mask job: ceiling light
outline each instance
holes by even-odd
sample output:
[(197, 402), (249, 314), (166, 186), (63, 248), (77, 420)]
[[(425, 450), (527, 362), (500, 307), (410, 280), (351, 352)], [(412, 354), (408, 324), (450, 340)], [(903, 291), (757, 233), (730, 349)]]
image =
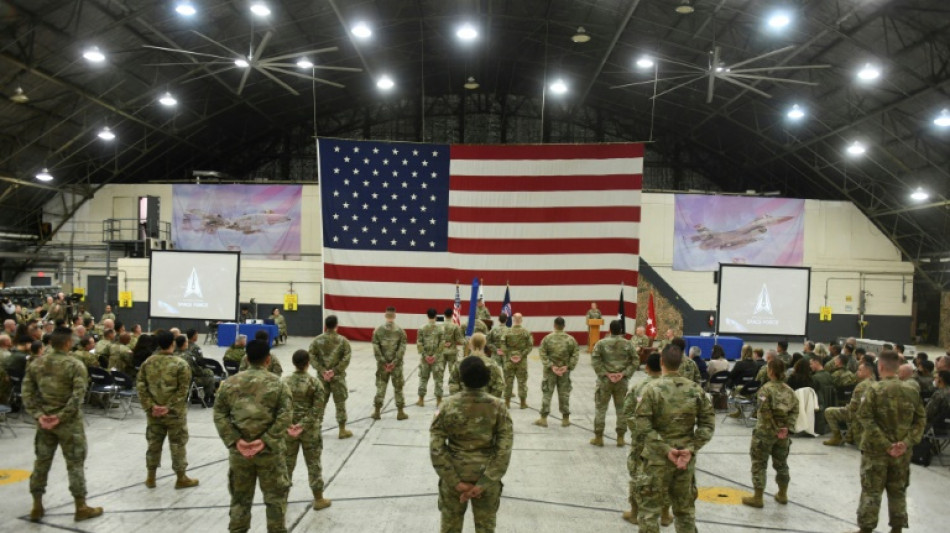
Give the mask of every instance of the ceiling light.
[(550, 89), (553, 93), (558, 94), (563, 94), (567, 92), (568, 88), (566, 84), (563, 80), (558, 79), (550, 85)]
[(236, 66), (241, 68), (245, 68), (249, 67), (249, 62), (244, 58), (239, 58), (234, 61), (234, 63)]
[(782, 29), (788, 26), (791, 22), (791, 18), (789, 14), (785, 12), (780, 12), (773, 13), (768, 20), (768, 24), (771, 28), (776, 29)]
[(478, 32), (476, 28), (470, 24), (466, 23), (457, 30), (456, 34), (458, 38), (464, 41), (471, 41), (475, 40), (478, 36)]
[(114, 140), (116, 136), (112, 130), (108, 127), (104, 127), (99, 131), (98, 136), (101, 140), (110, 141)]
[(43, 168), (40, 172), (35, 175), (35, 178), (40, 181), (47, 182), (51, 181), (54, 179), (53, 175), (49, 172), (48, 168)]
[(675, 11), (680, 14), (691, 14), (695, 11), (694, 7), (690, 4), (690, 0), (682, 0), (681, 4), (675, 8)]
[(260, 17), (266, 17), (270, 15), (271, 11), (269, 7), (264, 3), (262, 2), (254, 2), (250, 7), (250, 11), (254, 14)]
[(572, 41), (576, 43), (585, 43), (590, 41), (591, 37), (590, 35), (583, 26), (579, 26), (576, 31), (576, 32), (571, 38)]
[(372, 31), (368, 25), (364, 22), (360, 22), (352, 27), (351, 31), (353, 35), (357, 37), (362, 39), (366, 39), (372, 36)]
[(170, 92), (166, 92), (158, 100), (161, 105), (168, 107), (174, 106), (177, 104), (177, 100), (172, 96)]
[(924, 201), (930, 198), (929, 193), (924, 190), (919, 186), (910, 196), (914, 201)]
[(476, 81), (474, 77), (470, 76), (465, 83), (464, 86), (465, 89), (472, 90), (478, 89), (481, 85)]
[(869, 63), (867, 63), (857, 74), (858, 78), (864, 81), (871, 81), (876, 79), (880, 76), (881, 72), (879, 68)]
[(29, 101), (29, 97), (25, 93), (21, 87), (17, 87), (13, 95), (9, 97), (10, 101), (17, 104), (24, 104)]
[(395, 84), (393, 80), (387, 75), (383, 75), (382, 77), (378, 79), (377, 83), (377, 87), (383, 90), (389, 90), (393, 88)]
[(787, 114), (787, 118), (794, 120), (799, 120), (803, 118), (805, 114), (804, 110), (797, 104), (794, 104)]
[(314, 63), (308, 59), (306, 58), (300, 58), (302, 59), (298, 60), (296, 64), (298, 68), (305, 69), (311, 69), (314, 67)]
[[(938, 116), (938, 117), (934, 119), (934, 124), (940, 127), (950, 127), (950, 109), (944, 108)], [(11, 100), (13, 99), (11, 96)]]
[(99, 63), (105, 61), (105, 55), (100, 51), (98, 47), (94, 46), (86, 49), (83, 53), (83, 57), (87, 60), (94, 63)]
[(861, 155), (866, 152), (866, 147), (862, 143), (858, 141), (854, 141), (852, 144), (847, 147), (847, 152), (851, 155), (856, 157)]
[(191, 2), (187, 1), (179, 1), (174, 10), (181, 15), (186, 16), (192, 16), (196, 14), (197, 10)]
[(642, 69), (652, 68), (655, 64), (653, 60), (648, 56), (644, 56), (636, 61), (636, 66)]

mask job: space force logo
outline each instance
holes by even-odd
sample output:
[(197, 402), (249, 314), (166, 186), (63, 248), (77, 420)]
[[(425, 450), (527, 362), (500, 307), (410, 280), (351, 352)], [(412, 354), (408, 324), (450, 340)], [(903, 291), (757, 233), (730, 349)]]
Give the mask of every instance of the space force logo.
[(746, 319), (746, 324), (752, 326), (770, 325), (774, 326), (779, 324), (779, 320), (775, 319), (773, 315), (773, 308), (767, 286), (764, 282), (758, 296), (752, 312), (752, 316)]
[(184, 298), (192, 297), (197, 298), (203, 298), (200, 282), (197, 271), (194, 267), (187, 281), (183, 297)]

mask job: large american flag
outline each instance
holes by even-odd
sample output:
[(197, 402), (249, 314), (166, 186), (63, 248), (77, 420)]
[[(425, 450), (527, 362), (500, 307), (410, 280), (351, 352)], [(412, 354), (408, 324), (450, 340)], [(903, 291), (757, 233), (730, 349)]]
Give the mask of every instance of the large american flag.
[[(604, 305), (614, 301), (618, 284), (637, 287), (643, 145), (637, 144), (557, 145), (450, 145), (319, 139), (319, 159), (324, 247), (324, 313), (338, 315), (341, 333), (354, 340), (369, 340), (388, 305), (397, 307), (397, 321), (413, 339), (430, 306), (442, 310), (452, 305), (453, 286), (460, 280), (483, 279), (487, 301), (501, 301), (505, 284), (518, 286), (520, 311), (537, 341), (552, 329), (554, 317), (564, 316), (568, 332), (586, 339), (585, 313), (593, 300)], [(635, 318), (636, 292), (627, 303)]]

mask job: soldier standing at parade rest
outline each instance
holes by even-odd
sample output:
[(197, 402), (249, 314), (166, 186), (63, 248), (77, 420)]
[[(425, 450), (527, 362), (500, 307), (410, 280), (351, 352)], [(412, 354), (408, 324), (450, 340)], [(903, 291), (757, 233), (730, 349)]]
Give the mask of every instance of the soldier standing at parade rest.
[(504, 354), (505, 358), (504, 373), (506, 381), (505, 399), (507, 408), (510, 404), (515, 379), (518, 379), (518, 394), (521, 402), (519, 408), (524, 409), (528, 407), (527, 401), (528, 357), (533, 347), (533, 338), (531, 332), (522, 326), (523, 318), (522, 313), (514, 313), (513, 318), (513, 325), (504, 336)]
[(147, 414), (146, 438), (148, 443), (146, 455), (147, 478), (144, 485), (149, 488), (156, 488), (156, 471), (160, 464), (163, 444), (167, 434), (173, 469), (177, 475), (176, 489), (188, 488), (198, 485), (198, 480), (187, 477), (186, 445), (188, 441), (187, 410), (187, 399), (191, 384), (192, 374), (187, 362), (173, 353), (174, 341), (172, 332), (160, 332), (157, 336), (159, 351), (147, 359), (140, 369), (137, 378), (137, 388), (142, 408)]
[(459, 363), (459, 372), (465, 390), (447, 398), (435, 415), (430, 428), (430, 453), (432, 465), (439, 476), (439, 495), (438, 506), (441, 513), (441, 533), (461, 533), (464, 514), (470, 500), (472, 504), (476, 530), (480, 533), (494, 533), (503, 485), (501, 481), (510, 463), (513, 441), (513, 424), (507, 409), (500, 399), (486, 393), (483, 388), (489, 383), (491, 374), (481, 357), (468, 356)]
[[(486, 355), (486, 338), (484, 334), (480, 333), (474, 333), (469, 341), (470, 347), (468, 353), (465, 357), (478, 357), (482, 359), (486, 366), (490, 371), (491, 375), (490, 382), (484, 390), (489, 394), (499, 398), (503, 398), (504, 394), (505, 381), (503, 372), (500, 366), (492, 359)], [(449, 388), (450, 394), (455, 394), (461, 390), (461, 382), (458, 363), (453, 368), (449, 380)]]
[(609, 326), (611, 335), (596, 344), (591, 359), (592, 365), (598, 380), (595, 393), (595, 416), (594, 425), (595, 437), (589, 442), (596, 446), (603, 446), (603, 435), (605, 428), (606, 413), (611, 399), (613, 400), (617, 417), (616, 429), (617, 433), (617, 447), (625, 446), (624, 436), (626, 429), (622, 414), (625, 397), (629, 381), (638, 366), (639, 362), (631, 344), (622, 336), (622, 324), (620, 320), (613, 320)]
[[(442, 375), (448, 372), (451, 380), (451, 374), (457, 370), (459, 346), (465, 345), (465, 337), (461, 327), (452, 321), (454, 314), (453, 308), (447, 308), (444, 313), (444, 321), (441, 326), (443, 334), (442, 335), (443, 344), (438, 359), (438, 363)], [(437, 395), (437, 407), (441, 404), (442, 397)]]
[(684, 353), (675, 345), (664, 349), (661, 355), (662, 377), (645, 387), (636, 410), (636, 431), (643, 436), (644, 444), (637, 480), (639, 511), (638, 522), (640, 531), (646, 533), (660, 533), (659, 520), (662, 507), (667, 500), (671, 503), (677, 532), (695, 532), (695, 488), (693, 484), (697, 452), (711, 440), (715, 427), (715, 414), (709, 399), (701, 387), (678, 373)]
[(332, 506), (330, 500), (323, 498), (324, 483), (321, 464), (322, 444), (321, 428), (326, 404), (326, 394), (320, 381), (309, 374), (309, 353), (305, 350), (297, 350), (291, 358), (296, 371), (283, 379), (292, 396), (292, 421), (287, 430), (286, 450), (287, 470), (288, 478), (292, 480), (299, 449), (302, 449), (308, 472), (309, 484), (314, 497), (312, 508), (318, 511)]
[(396, 311), (395, 307), (387, 307), (385, 315), (386, 322), (375, 330), (372, 337), (372, 345), (377, 363), (376, 380), (377, 391), (374, 400), (374, 412), (370, 417), (378, 421), (381, 417), (381, 410), (387, 387), (391, 380), (393, 386), (395, 403), (398, 409), (397, 420), (406, 420), (408, 416), (404, 410), (405, 401), (403, 394), (404, 379), (403, 374), (403, 359), (407, 343), (407, 336), (403, 329), (395, 324)]
[(37, 425), (34, 443), (36, 459), (30, 479), (30, 491), (33, 496), (33, 507), (30, 514), (31, 521), (40, 521), (45, 513), (41, 500), (46, 488), (48, 475), (56, 449), (60, 447), (67, 466), (69, 489), (75, 501), (74, 521), (80, 521), (99, 516), (103, 513), (102, 507), (88, 507), (85, 500), (87, 495), (84, 473), (84, 462), (88, 451), (81, 408), (88, 381), (88, 376), (85, 366), (77, 359), (67, 355), (72, 343), (72, 332), (66, 328), (58, 328), (52, 333), (50, 341), (53, 351), (47, 356), (30, 364), (26, 370), (22, 386), (22, 399), (26, 412), (36, 420)]
[(750, 450), (754, 496), (742, 498), (742, 504), (760, 509), (764, 506), (763, 494), (766, 483), (766, 474), (769, 457), (776, 472), (776, 482), (779, 488), (774, 498), (780, 504), (788, 504), (787, 488), (790, 481), (790, 473), (787, 461), (791, 443), (789, 428), (794, 427), (799, 411), (799, 402), (792, 389), (785, 382), (785, 362), (775, 354), (766, 365), (768, 380), (757, 392), (759, 406), (756, 426), (753, 433)]
[(500, 313), (498, 317), (498, 323), (491, 329), (487, 335), (487, 346), (489, 350), (489, 355), (499, 367), (504, 367), (504, 339), (510, 329), (507, 325), (508, 317), (507, 313)]
[(559, 403), (559, 408), (562, 415), (562, 427), (570, 426), (570, 394), (572, 389), (571, 374), (578, 362), (579, 356), (579, 347), (577, 341), (571, 336), (564, 332), (565, 320), (561, 317), (557, 317), (554, 321), (554, 331), (546, 336), (542, 341), (539, 347), (539, 353), (543, 367), (542, 388), (542, 405), (539, 418), (534, 424), (543, 427), (547, 427), (547, 417), (550, 412), (550, 406), (553, 393), (557, 388)]
[(440, 401), (443, 393), (443, 373), (444, 369), (440, 369), (438, 362), (443, 343), (443, 329), (436, 323), (437, 311), (433, 307), (427, 310), (428, 322), (417, 330), (417, 350), (420, 358), (419, 369), (419, 381), (417, 406), (424, 406), (425, 397), (429, 379), (433, 378), (435, 395)]
[(346, 380), (346, 371), (351, 359), (351, 347), (347, 339), (337, 332), (338, 320), (337, 315), (328, 315), (325, 320), (325, 332), (314, 339), (309, 348), (311, 363), (323, 383), (325, 396), (324, 405), (328, 403), (331, 393), (334, 401), (336, 412), (336, 419), (339, 427), (338, 438), (343, 439), (352, 437), (352, 432), (346, 429), (347, 418), (346, 403), (348, 396)]
[(859, 447), (862, 453), (860, 473), (862, 490), (857, 515), (859, 533), (870, 533), (877, 527), (883, 490), (887, 489), (889, 523), (892, 533), (900, 533), (903, 528), (909, 527), (906, 503), (906, 489), (910, 481), (910, 461), (912, 448), (921, 441), (926, 423), (925, 411), (917, 390), (897, 379), (896, 374), (901, 362), (898, 353), (886, 349), (878, 355), (878, 371), (881, 381), (871, 387), (865, 395), (858, 410), (858, 416), (863, 432)]
[(229, 532), (248, 532), (251, 521), (251, 511), (256, 483), (260, 484), (267, 516), (267, 529), (269, 533), (286, 533), (285, 518), (288, 492), (291, 484), (287, 472), (285, 440), (293, 417), (291, 392), (278, 376), (266, 369), (270, 358), (268, 341), (255, 340), (247, 344), (248, 370), (230, 377), (222, 383), (214, 408), (214, 420), (217, 431), (229, 452), (229, 490), (231, 497)]

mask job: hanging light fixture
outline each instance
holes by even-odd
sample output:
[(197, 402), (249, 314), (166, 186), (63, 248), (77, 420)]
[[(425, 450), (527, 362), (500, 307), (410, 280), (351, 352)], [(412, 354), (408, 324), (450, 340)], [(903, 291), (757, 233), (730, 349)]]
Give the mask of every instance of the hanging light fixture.
[(83, 57), (87, 60), (93, 63), (100, 63), (105, 61), (105, 56), (97, 46), (92, 47), (87, 49), (83, 52)]
[(910, 194), (911, 199), (918, 202), (927, 200), (930, 196), (928, 192), (927, 192), (921, 187), (917, 187), (915, 191)]
[(40, 181), (47, 182), (52, 181), (55, 177), (49, 172), (48, 168), (44, 167), (40, 172), (35, 175), (35, 178)]
[(271, 11), (269, 7), (263, 2), (254, 2), (250, 7), (250, 11), (255, 15), (261, 17), (266, 17), (270, 15)]
[(872, 65), (871, 63), (867, 63), (857, 74), (858, 78), (863, 81), (872, 81), (880, 77), (881, 73), (880, 69), (876, 66)]
[(181, 15), (190, 17), (196, 14), (197, 10), (192, 2), (186, 0), (178, 2), (174, 10)]
[(98, 134), (99, 138), (106, 141), (110, 141), (115, 140), (116, 136), (112, 130), (107, 126), (101, 129)]
[(464, 88), (469, 90), (473, 90), (478, 89), (480, 85), (473, 76), (469, 76), (464, 84)]
[(576, 43), (586, 43), (590, 41), (591, 37), (590, 35), (583, 26), (579, 26), (576, 31), (576, 32), (571, 38), (572, 41)]
[(787, 114), (787, 118), (794, 120), (798, 120), (802, 119), (805, 115), (804, 111), (798, 104), (794, 104)]
[(372, 31), (370, 27), (364, 22), (358, 22), (352, 27), (351, 31), (354, 36), (361, 39), (366, 39), (372, 36)]
[(377, 87), (382, 90), (387, 91), (393, 88), (395, 84), (393, 80), (388, 75), (384, 75), (378, 79), (377, 83)]
[(167, 107), (171, 107), (177, 105), (177, 101), (170, 92), (166, 92), (158, 100), (160, 104)]
[(296, 62), (296, 67), (303, 69), (311, 69), (314, 67), (314, 63), (307, 58), (302, 58)]
[(950, 127), (950, 109), (944, 108), (938, 116), (934, 120), (934, 125), (941, 127)]
[(550, 88), (551, 92), (555, 94), (564, 94), (569, 90), (566, 84), (563, 80), (559, 79), (550, 84)]
[(854, 142), (846, 148), (847, 152), (852, 156), (856, 157), (862, 155), (866, 152), (866, 147), (862, 143), (858, 141), (854, 141)]
[(652, 68), (655, 64), (654, 60), (648, 56), (643, 56), (636, 61), (636, 65), (638, 68), (645, 69)]
[(25, 93), (21, 87), (17, 87), (13, 95), (10, 96), (9, 99), (12, 102), (18, 104), (24, 104), (29, 101), (29, 97)]
[(692, 14), (696, 9), (691, 5), (690, 0), (682, 0), (681, 4), (676, 7), (675, 10), (677, 13), (685, 15)]

